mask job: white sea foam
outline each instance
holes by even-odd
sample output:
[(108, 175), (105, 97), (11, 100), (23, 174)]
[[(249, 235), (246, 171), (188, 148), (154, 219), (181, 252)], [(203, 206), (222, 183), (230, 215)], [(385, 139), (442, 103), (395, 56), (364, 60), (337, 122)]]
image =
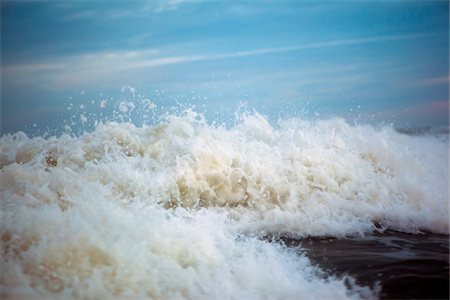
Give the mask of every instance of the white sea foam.
[(377, 296), (369, 289), (347, 284), (343, 278), (328, 278), (303, 255), (260, 238), (268, 235), (321, 236), (339, 236), (368, 233), (380, 227), (410, 232), (422, 230), (448, 234), (448, 143), (432, 137), (412, 137), (398, 133), (390, 128), (375, 129), (369, 126), (351, 126), (339, 119), (311, 122), (293, 119), (280, 123), (276, 129), (258, 114), (244, 114), (234, 128), (208, 126), (201, 115), (186, 110), (185, 116), (169, 116), (166, 122), (153, 126), (136, 127), (128, 123), (108, 123), (98, 125), (94, 132), (78, 137), (64, 135), (58, 138), (29, 138), (23, 133), (3, 136), (0, 141), (1, 187), (1, 293), (4, 298), (109, 298), (148, 297), (158, 299), (344, 299)]

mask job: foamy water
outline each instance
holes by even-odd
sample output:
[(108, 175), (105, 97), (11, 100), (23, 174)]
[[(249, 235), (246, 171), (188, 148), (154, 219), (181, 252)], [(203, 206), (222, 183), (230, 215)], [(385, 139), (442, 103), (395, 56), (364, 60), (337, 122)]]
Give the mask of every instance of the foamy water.
[(261, 238), (269, 235), (310, 236), (342, 236), (371, 233), (375, 230), (390, 229), (415, 233), (422, 230), (448, 234), (448, 142), (434, 137), (414, 137), (401, 134), (388, 127), (379, 129), (369, 126), (351, 126), (341, 119), (310, 122), (297, 119), (286, 120), (275, 127), (258, 114), (243, 114), (233, 128), (208, 125), (201, 115), (188, 110), (183, 116), (170, 116), (159, 125), (138, 127), (128, 123), (107, 123), (98, 125), (94, 131), (78, 137), (29, 138), (23, 133), (3, 136), (0, 141), (1, 163), (1, 294), (7, 298), (81, 298), (230, 299), (327, 299), (372, 298), (377, 297), (377, 290), (352, 284), (352, 279), (329, 277), (303, 256), (284, 246)]

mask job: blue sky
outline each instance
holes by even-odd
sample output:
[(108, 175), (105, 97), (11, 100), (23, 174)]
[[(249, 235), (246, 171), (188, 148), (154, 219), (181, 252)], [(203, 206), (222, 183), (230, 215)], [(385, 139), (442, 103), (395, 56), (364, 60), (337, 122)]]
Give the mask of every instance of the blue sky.
[(133, 86), (141, 96), (150, 99), (160, 108), (170, 107), (178, 102), (201, 106), (212, 119), (216, 112), (231, 117), (241, 102), (272, 119), (294, 116), (324, 117), (337, 116), (362, 122), (392, 122), (397, 126), (416, 126), (448, 124), (449, 48), (449, 1), (250, 1), (156, 0), (149, 1), (1, 1), (1, 69), (2, 133), (20, 131), (31, 132), (37, 128), (62, 128), (62, 120), (69, 118), (73, 112), (67, 110), (71, 102), (82, 114), (84, 109), (99, 114), (103, 108), (98, 104), (105, 98), (110, 108), (131, 95), (122, 87)]

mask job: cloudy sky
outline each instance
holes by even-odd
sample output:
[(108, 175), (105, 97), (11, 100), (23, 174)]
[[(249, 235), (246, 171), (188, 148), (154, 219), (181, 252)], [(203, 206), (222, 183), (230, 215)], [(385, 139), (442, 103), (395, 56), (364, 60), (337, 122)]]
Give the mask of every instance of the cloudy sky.
[(397, 126), (416, 126), (448, 124), (449, 48), (449, 1), (210, 1), (204, 0), (124, 1), (10, 1), (1, 0), (1, 117), (3, 134), (20, 130), (31, 132), (33, 128), (58, 127), (64, 118), (69, 117), (68, 106), (100, 112), (107, 104), (111, 107), (131, 95), (123, 86), (132, 86), (141, 97), (150, 99), (160, 108), (169, 107), (178, 102), (195, 104), (210, 113), (217, 112), (232, 115), (240, 103), (247, 103), (247, 109), (255, 109), (270, 118), (312, 114), (321, 117), (337, 116), (362, 122), (392, 122)]

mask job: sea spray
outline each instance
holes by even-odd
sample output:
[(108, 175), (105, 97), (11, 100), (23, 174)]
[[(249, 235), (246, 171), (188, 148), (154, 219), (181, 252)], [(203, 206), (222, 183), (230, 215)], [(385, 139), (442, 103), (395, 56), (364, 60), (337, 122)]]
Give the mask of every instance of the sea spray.
[(364, 235), (376, 230), (393, 229), (408, 232), (428, 231), (448, 234), (448, 143), (433, 137), (413, 137), (401, 134), (388, 127), (351, 126), (341, 119), (314, 121), (291, 119), (281, 122), (275, 127), (257, 113), (244, 113), (234, 127), (209, 125), (201, 114), (188, 109), (181, 116), (169, 115), (159, 124), (137, 127), (130, 123), (100, 122), (93, 132), (78, 136), (42, 137), (29, 138), (24, 134), (4, 135), (0, 141), (1, 163), (1, 293), (4, 298), (106, 298), (147, 297), (158, 299), (259, 299), (263, 298), (286, 299), (376, 298), (376, 290), (351, 284), (349, 279), (330, 277), (309, 262), (306, 257), (277, 243), (261, 239), (266, 236), (333, 236)]

